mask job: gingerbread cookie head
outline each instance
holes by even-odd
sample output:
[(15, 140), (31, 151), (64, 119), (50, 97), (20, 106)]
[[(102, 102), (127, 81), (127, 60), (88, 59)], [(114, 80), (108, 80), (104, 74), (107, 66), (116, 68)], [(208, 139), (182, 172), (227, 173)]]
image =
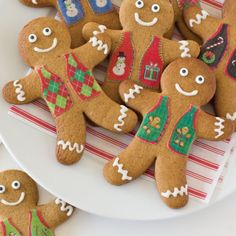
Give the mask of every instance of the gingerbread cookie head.
[(69, 50), (71, 41), (69, 33), (64, 25), (60, 22), (50, 18), (37, 18), (25, 26), (21, 32), (19, 37), (18, 46), (22, 57), (25, 61), (30, 67), (34, 67), (38, 65), (46, 64), (53, 57), (58, 56), (62, 54), (67, 50)]
[(146, 33), (154, 35), (163, 35), (169, 31), (172, 28), (174, 20), (174, 13), (173, 8), (168, 1), (160, 0), (136, 0), (132, 1), (128, 0), (123, 0), (120, 10), (120, 20), (123, 27), (125, 31), (129, 31), (144, 30), (146, 35)]
[[(207, 104), (211, 100), (214, 95), (216, 88), (216, 81), (214, 75), (205, 63), (197, 59), (191, 58), (192, 59), (178, 59), (169, 65), (164, 72), (162, 76), (161, 85), (163, 92), (178, 99), (183, 101), (183, 103), (187, 103), (192, 104), (198, 106), (202, 106)], [(169, 76), (174, 75), (176, 76)]]
[(25, 173), (21, 171), (17, 170), (9, 170), (0, 173), (0, 215), (6, 216), (14, 207), (14, 210), (20, 210), (20, 209), (33, 207), (37, 204), (38, 200), (38, 190), (35, 182)]

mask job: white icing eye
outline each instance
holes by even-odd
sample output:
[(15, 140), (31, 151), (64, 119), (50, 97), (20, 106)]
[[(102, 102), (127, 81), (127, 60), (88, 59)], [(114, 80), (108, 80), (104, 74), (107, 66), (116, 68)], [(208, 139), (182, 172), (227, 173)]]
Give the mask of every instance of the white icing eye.
[(142, 0), (138, 0), (137, 2), (136, 0), (136, 7), (139, 8), (143, 8), (144, 6), (144, 4)]
[(37, 41), (37, 36), (34, 34), (30, 34), (28, 37), (29, 42), (32, 43), (33, 43)]
[(50, 36), (52, 34), (52, 30), (48, 27), (47, 27), (42, 30), (44, 31), (42, 31), (45, 36)]
[(184, 77), (188, 76), (189, 72), (188, 69), (184, 68), (181, 68), (180, 73), (180, 75)]
[(12, 184), (12, 188), (16, 190), (20, 188), (21, 185), (19, 181), (13, 181)]
[(153, 4), (152, 6), (152, 10), (155, 14), (156, 13), (160, 11), (160, 6), (157, 4)]
[(205, 82), (205, 78), (201, 75), (198, 75), (195, 80), (197, 82), (195, 83), (202, 84)]
[(4, 193), (6, 189), (4, 185), (0, 185), (0, 194)]

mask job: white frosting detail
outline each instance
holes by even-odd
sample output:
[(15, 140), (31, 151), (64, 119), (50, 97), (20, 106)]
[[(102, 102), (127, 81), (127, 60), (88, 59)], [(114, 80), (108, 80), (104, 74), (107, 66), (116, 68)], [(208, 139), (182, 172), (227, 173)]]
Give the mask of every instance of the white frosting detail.
[(198, 90), (193, 90), (192, 92), (188, 92), (184, 91), (178, 83), (176, 83), (175, 86), (176, 90), (181, 94), (185, 96), (191, 97), (192, 96), (196, 96), (198, 94)]
[(117, 131), (121, 132), (123, 130), (120, 128), (118, 128), (124, 126), (125, 122), (124, 123), (124, 118), (128, 117), (127, 116), (126, 112), (128, 111), (128, 108), (123, 105), (120, 105), (121, 108), (120, 111), (121, 114), (118, 118), (119, 123), (114, 125), (114, 127)]
[(140, 90), (143, 90), (143, 87), (139, 86), (135, 84), (133, 89), (129, 89), (129, 93), (125, 93), (124, 96), (125, 102), (126, 104), (129, 100), (130, 99), (134, 99), (135, 97), (134, 95), (135, 93), (140, 94)]
[(55, 39), (54, 37), (53, 42), (51, 46), (51, 47), (44, 49), (36, 47), (34, 47), (34, 50), (35, 52), (44, 53), (52, 51), (55, 47), (56, 48), (58, 41), (56, 37)]
[(188, 195), (188, 185), (184, 185), (186, 186), (182, 186), (179, 188), (174, 188), (174, 191), (173, 192), (169, 190), (165, 192), (162, 192), (161, 195), (162, 196), (166, 198), (170, 198), (172, 196), (176, 198), (179, 194), (181, 196)]
[(191, 58), (190, 49), (188, 48), (189, 42), (185, 40), (181, 40), (183, 41), (179, 41), (180, 46), (179, 50), (180, 49), (181, 52), (182, 50), (181, 57), (184, 58)]
[(93, 35), (95, 36), (101, 33), (104, 33), (107, 28), (107, 27), (103, 25), (99, 25), (99, 27), (98, 25), (99, 31), (93, 31)]
[(62, 140), (61, 140), (59, 141), (58, 141), (57, 145), (59, 146), (61, 145), (63, 150), (69, 149), (69, 151), (74, 151), (74, 150), (79, 154), (83, 152), (84, 148), (84, 146), (77, 143), (75, 143), (72, 145), (70, 141), (66, 141), (66, 142)]
[(137, 12), (134, 14), (135, 20), (138, 24), (139, 24), (143, 26), (150, 27), (154, 25), (158, 22), (158, 18), (154, 17), (152, 21), (148, 22), (146, 22), (140, 19), (139, 14)]
[(236, 113), (235, 111), (233, 115), (232, 115), (229, 113), (226, 114), (226, 118), (229, 120), (234, 121), (236, 120)]
[(5, 205), (10, 206), (16, 206), (20, 204), (24, 201), (25, 197), (25, 192), (22, 192), (19, 199), (17, 200), (19, 201), (13, 202), (9, 202), (3, 199), (0, 199), (0, 202)]
[(13, 82), (13, 84), (16, 89), (15, 88), (15, 92), (17, 95), (17, 100), (21, 102), (25, 101), (26, 100), (25, 93), (23, 90), (23, 88), (21, 84), (20, 85), (19, 80), (17, 80)]
[(197, 14), (196, 17), (196, 19), (190, 19), (189, 22), (190, 27), (193, 27), (194, 25), (194, 23), (200, 25), (198, 24), (202, 24), (200, 23), (207, 18), (208, 15), (209, 17), (209, 13), (207, 11), (203, 10), (202, 9), (201, 14)]
[(62, 200), (58, 198), (55, 200), (55, 204), (57, 205), (61, 205), (60, 211), (61, 210), (63, 212), (67, 212), (67, 215), (68, 217), (72, 215), (73, 211), (73, 207), (69, 205), (65, 204), (67, 203)]
[(223, 129), (225, 128), (224, 124), (225, 120), (219, 117), (216, 117), (217, 122), (215, 122), (215, 126), (218, 127), (213, 131), (215, 131), (217, 135), (215, 136), (215, 140), (216, 139), (222, 136), (223, 134), (224, 136), (224, 132)]
[(132, 179), (132, 177), (128, 176), (128, 171), (123, 169), (123, 164), (119, 164), (119, 157), (118, 157), (114, 160), (113, 167), (118, 167), (118, 173), (122, 174), (122, 178), (123, 182), (125, 180), (131, 181)]
[(32, 3), (36, 5), (38, 4), (37, 0), (32, 0)]
[(104, 54), (107, 55), (108, 53), (108, 45), (103, 43), (100, 39), (99, 41), (95, 36), (93, 37), (91, 37), (89, 41), (90, 44), (91, 42), (92, 46), (93, 47), (97, 47), (97, 50), (100, 51), (104, 50)]

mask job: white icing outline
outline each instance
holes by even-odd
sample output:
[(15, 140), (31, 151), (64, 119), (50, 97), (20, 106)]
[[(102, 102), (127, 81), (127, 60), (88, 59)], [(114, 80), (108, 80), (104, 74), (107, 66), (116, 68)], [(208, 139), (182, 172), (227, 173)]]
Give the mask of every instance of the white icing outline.
[(203, 10), (202, 9), (201, 14), (196, 14), (196, 19), (190, 19), (189, 22), (190, 27), (192, 28), (195, 26), (192, 24), (196, 23), (194, 24), (200, 25), (204, 19), (205, 21), (206, 19), (209, 15), (209, 13), (207, 11)]
[(58, 146), (62, 146), (63, 151), (64, 150), (69, 149), (70, 152), (71, 150), (71, 152), (75, 150), (78, 154), (82, 153), (84, 149), (84, 146), (80, 144), (76, 143), (73, 143), (73, 146), (70, 141), (59, 140), (57, 143)]
[(26, 100), (25, 93), (23, 90), (23, 86), (19, 83), (19, 80), (15, 80), (13, 83), (13, 85), (16, 89), (15, 88), (15, 92), (17, 95), (17, 100), (21, 102), (25, 101)]
[(54, 38), (53, 41), (52, 45), (48, 48), (42, 49), (43, 48), (34, 47), (34, 51), (40, 53), (46, 53), (51, 51), (56, 48), (56, 47), (58, 43), (58, 42), (57, 38)]
[(113, 165), (113, 167), (118, 167), (118, 173), (122, 174), (122, 178), (123, 182), (125, 180), (131, 181), (132, 179), (132, 177), (128, 176), (128, 171), (123, 169), (123, 164), (119, 164), (119, 157), (118, 157), (114, 160)]
[(102, 51), (103, 50), (105, 55), (109, 54), (108, 53), (108, 45), (103, 43), (100, 39), (99, 41), (95, 36), (93, 37), (91, 37), (89, 41), (90, 44), (91, 42), (92, 46), (93, 47), (97, 47), (98, 52), (99, 51)]
[(152, 21), (148, 22), (146, 22), (140, 19), (139, 14), (137, 12), (134, 14), (135, 20), (138, 24), (139, 24), (143, 26), (149, 27), (153, 26), (158, 22), (158, 18), (154, 17)]
[(73, 211), (73, 207), (69, 205), (66, 205), (68, 204), (64, 201), (58, 198), (55, 200), (55, 204), (57, 205), (61, 205), (60, 211), (61, 210), (63, 212), (67, 212), (67, 215), (68, 217), (72, 215)]
[(193, 90), (192, 92), (188, 92), (184, 91), (178, 83), (176, 83), (175, 86), (176, 90), (181, 94), (185, 96), (192, 97), (192, 96), (196, 96), (198, 94), (198, 90)]
[(232, 115), (229, 113), (226, 114), (226, 118), (229, 120), (234, 121), (236, 120), (236, 113), (235, 111), (233, 115)]
[(38, 4), (37, 0), (32, 0), (32, 3), (36, 5)]
[(133, 89), (130, 88), (129, 91), (129, 93), (124, 93), (124, 99), (126, 104), (129, 100), (130, 99), (134, 99), (135, 97), (134, 95), (135, 93), (140, 94), (140, 90), (143, 90), (143, 87), (139, 86), (136, 84), (135, 84)]
[(120, 128), (118, 128), (124, 126), (125, 122), (124, 123), (124, 118), (128, 117), (127, 116), (126, 112), (128, 111), (128, 108), (123, 105), (120, 105), (120, 109), (121, 107), (120, 112), (121, 114), (118, 118), (119, 123), (114, 125), (114, 127), (117, 131), (121, 132), (123, 130)]
[(99, 30), (100, 31), (93, 31), (93, 35), (96, 36), (97, 35), (105, 32), (107, 28), (105, 25), (100, 25), (98, 26)]
[(24, 201), (25, 197), (25, 192), (22, 192), (19, 199), (17, 200), (19, 201), (13, 202), (9, 202), (3, 199), (0, 199), (0, 203), (1, 203), (8, 206), (16, 206), (20, 204)]
[(185, 186), (181, 186), (180, 188), (175, 187), (173, 192), (169, 190), (165, 191), (167, 192), (162, 192), (161, 195), (162, 197), (169, 198), (172, 196), (175, 198), (179, 196), (178, 195), (182, 196), (186, 195), (187, 197), (188, 193), (188, 185), (186, 184)]
[(215, 131), (217, 135), (215, 136), (215, 140), (216, 139), (222, 136), (223, 134), (224, 136), (224, 132), (223, 129), (225, 128), (224, 124), (225, 120), (219, 117), (216, 117), (217, 122), (214, 123), (214, 124), (217, 128), (213, 130)]
[(188, 48), (189, 42), (185, 40), (181, 40), (183, 41), (179, 41), (180, 46), (179, 48), (181, 52), (182, 50), (181, 57), (182, 58), (191, 58), (190, 49)]

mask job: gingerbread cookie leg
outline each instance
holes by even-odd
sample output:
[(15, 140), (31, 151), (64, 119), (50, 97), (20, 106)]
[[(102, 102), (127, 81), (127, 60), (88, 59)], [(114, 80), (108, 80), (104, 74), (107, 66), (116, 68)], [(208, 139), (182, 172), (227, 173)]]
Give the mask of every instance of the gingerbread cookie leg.
[(159, 153), (156, 161), (155, 172), (155, 176), (157, 183), (157, 187), (163, 200), (169, 207), (174, 208), (180, 208), (186, 205), (188, 201), (188, 187), (186, 179), (186, 167), (187, 157), (170, 151), (163, 153)]
[(83, 114), (77, 107), (73, 107), (68, 111), (55, 119), (56, 123), (57, 135), (56, 153), (58, 161), (63, 164), (69, 165), (79, 161), (82, 155), (85, 148), (86, 130), (86, 126)]
[(53, 0), (20, 0), (20, 2), (21, 2), (25, 5), (27, 6), (39, 8), (44, 7), (48, 7), (53, 6), (55, 5), (55, 1)]
[(151, 165), (153, 162), (155, 158), (155, 156), (154, 152), (152, 153), (145, 143), (140, 142), (139, 140), (135, 138), (129, 146), (124, 151), (120, 153), (118, 157), (115, 158), (106, 164), (104, 168), (104, 175), (108, 182), (109, 182), (114, 185), (122, 185), (127, 183), (137, 178), (143, 174)]

